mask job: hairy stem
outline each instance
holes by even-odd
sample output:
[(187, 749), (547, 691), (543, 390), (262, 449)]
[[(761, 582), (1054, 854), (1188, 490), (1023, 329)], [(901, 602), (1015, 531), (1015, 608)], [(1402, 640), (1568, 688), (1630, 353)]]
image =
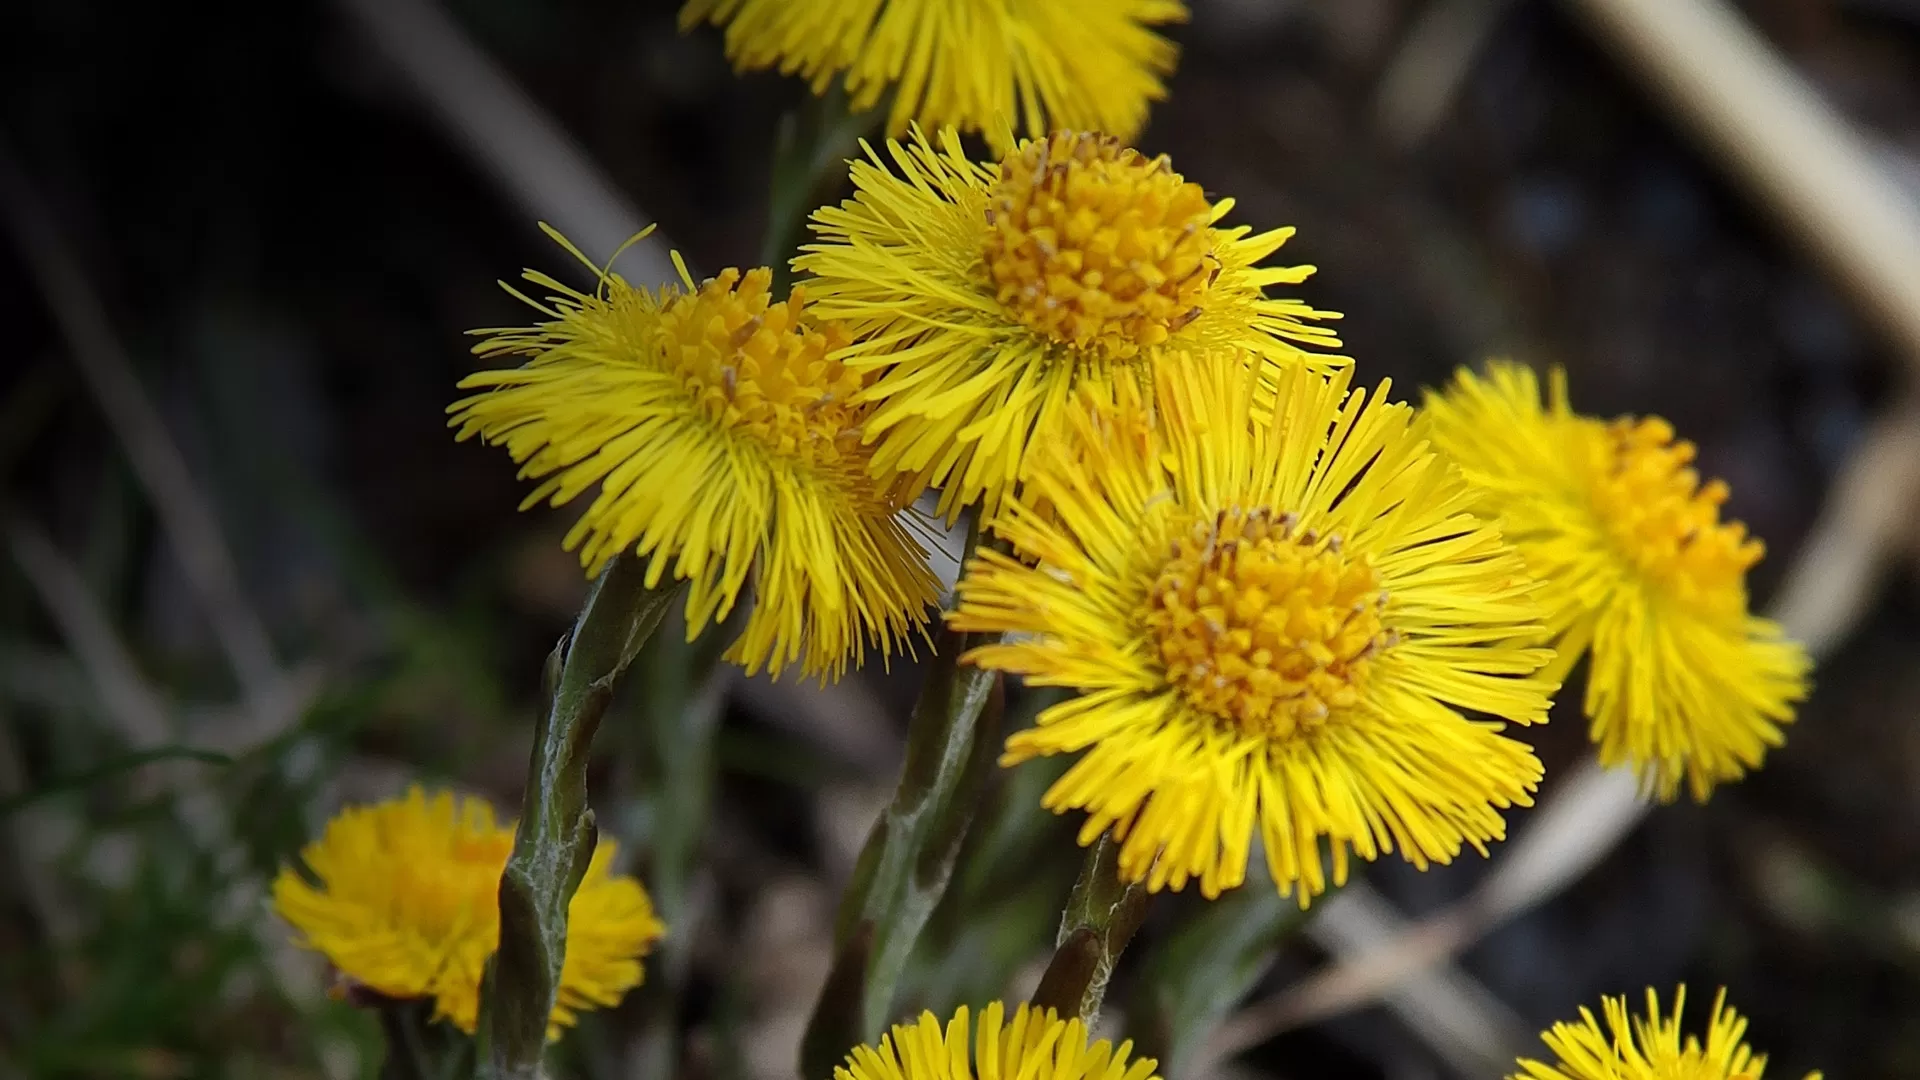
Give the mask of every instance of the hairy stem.
[(994, 765), (1004, 705), (1004, 688), (999, 675), (958, 664), (958, 656), (980, 642), (974, 636), (942, 631), (911, 723), (902, 777), (894, 798), (873, 828), (842, 902), (836, 929), (836, 958), (803, 1040), (801, 1071), (806, 1080), (825, 1080), (852, 1047), (876, 1036), (891, 1014), (894, 992), (910, 952), (946, 888), (960, 848)]
[(625, 554), (610, 562), (593, 584), (576, 623), (548, 657), (546, 672), (547, 707), (538, 724), (514, 847), (499, 886), (500, 945), (490, 967), (483, 1007), (482, 1037), (486, 1044), (477, 1065), (483, 1080), (536, 1080), (564, 962), (570, 901), (590, 863), (598, 837), (593, 814), (587, 803), (586, 776), (592, 741), (619, 679), (679, 593), (678, 587), (648, 588), (642, 562)]
[(1063, 1017), (1079, 1016), (1090, 1029), (1097, 1021), (1113, 969), (1146, 915), (1149, 895), (1144, 883), (1123, 881), (1118, 874), (1119, 844), (1104, 834), (1089, 851), (1062, 915), (1054, 954), (1032, 999), (1034, 1005), (1053, 1008)]

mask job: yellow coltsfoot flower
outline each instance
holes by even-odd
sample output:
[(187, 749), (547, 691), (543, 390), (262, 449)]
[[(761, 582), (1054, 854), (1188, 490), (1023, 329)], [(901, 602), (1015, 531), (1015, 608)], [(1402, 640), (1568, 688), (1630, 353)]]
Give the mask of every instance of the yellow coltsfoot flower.
[(646, 561), (650, 588), (670, 573), (690, 586), (685, 613), (689, 636), (726, 617), (751, 577), (755, 605), (728, 657), (753, 673), (763, 666), (776, 674), (796, 661), (806, 674), (836, 678), (871, 645), (889, 654), (911, 646), (940, 590), (923, 551), (895, 515), (914, 492), (875, 485), (860, 435), (871, 409), (858, 401), (871, 377), (832, 357), (849, 342), (845, 328), (813, 317), (799, 288), (783, 300), (770, 295), (770, 270), (727, 270), (697, 286), (675, 253), (684, 287), (650, 291), (599, 269), (598, 289), (585, 294), (531, 270), (526, 279), (556, 294), (531, 305), (551, 318), (532, 327), (483, 331), (478, 356), (531, 356), (523, 367), (474, 373), (459, 386), (482, 391), (449, 407), (459, 436), (503, 444), (526, 476), (543, 480), (521, 505), (564, 504), (597, 487), (594, 499), (566, 537), (591, 574), (629, 548)]
[(1186, 21), (1187, 11), (1181, 0), (689, 0), (680, 12), (682, 29), (707, 21), (725, 27), (726, 52), (740, 70), (777, 69), (807, 78), (818, 95), (843, 73), (852, 110), (869, 110), (891, 88), (889, 135), (902, 135), (911, 123), (986, 133), (998, 151), (1006, 149), (1012, 123), (1037, 137), (1057, 128), (1100, 130), (1130, 141), (1145, 124), (1150, 103), (1165, 98), (1164, 77), (1173, 71), (1179, 50), (1151, 27)]
[(1266, 297), (1266, 286), (1303, 282), (1314, 268), (1256, 266), (1289, 239), (1291, 228), (1249, 236), (1246, 227), (1218, 228), (1233, 200), (1211, 201), (1162, 157), (1148, 158), (1107, 136), (1063, 133), (1019, 144), (998, 166), (970, 162), (950, 129), (937, 147), (918, 131), (909, 145), (888, 142), (892, 171), (873, 150), (852, 166), (853, 198), (812, 216), (818, 242), (804, 247), (794, 267), (814, 276), (807, 286), (817, 312), (847, 322), (857, 341), (844, 355), (849, 367), (877, 375), (861, 396), (878, 406), (865, 427), (877, 469), (945, 485), (940, 510), (951, 517), (963, 505), (983, 498), (991, 516), (1020, 477), (1028, 449), (1064, 435), (1067, 415), (1088, 387), (1111, 396), (1116, 382), (1151, 386), (1155, 369), (1223, 355), (1257, 367), (1268, 390), (1280, 369), (1304, 365), (1324, 373), (1347, 363), (1302, 347), (1338, 347), (1338, 338), (1314, 321), (1337, 317), (1298, 300)]
[[(343, 810), (300, 855), (315, 883), (292, 868), (283, 868), (271, 888), (275, 907), (302, 934), (302, 943), (326, 956), (344, 975), (389, 998), (434, 1000), (436, 1018), (446, 1018), (471, 1035), (477, 1023), (479, 991), (485, 963), (498, 946), (498, 883), (513, 846), (513, 827), (496, 825), (491, 807), (481, 800), (440, 793), (430, 799), (416, 786), (402, 799)], [(616, 1005), (624, 993), (642, 981), (641, 959), (664, 931), (640, 882), (610, 872), (617, 845), (603, 838), (570, 905), (566, 958), (548, 1038), (574, 1023), (579, 1010)]]
[(993, 1001), (981, 1011), (977, 1040), (969, 1031), (969, 1010), (962, 1005), (943, 1029), (934, 1013), (924, 1011), (917, 1024), (895, 1025), (876, 1047), (864, 1045), (855, 1048), (834, 1072), (835, 1080), (972, 1080), (976, 1076), (983, 1080), (1157, 1080), (1154, 1059), (1131, 1059), (1131, 1040), (1114, 1049), (1106, 1039), (1089, 1044), (1089, 1035), (1080, 1019), (1061, 1020), (1052, 1009), (1041, 1010), (1021, 1003), (1008, 1024), (1003, 1004)]
[[(1717, 995), (1708, 1020), (1706, 1040), (1680, 1034), (1685, 997), (1684, 985), (1677, 991), (1671, 1015), (1663, 1017), (1656, 992), (1648, 989), (1646, 1016), (1631, 1017), (1625, 996), (1603, 998), (1604, 1028), (1589, 1009), (1582, 1008), (1580, 1023), (1557, 1023), (1541, 1037), (1558, 1059), (1553, 1065), (1525, 1058), (1518, 1063), (1522, 1071), (1510, 1075), (1509, 1080), (1762, 1080), (1767, 1057), (1753, 1053), (1744, 1041), (1748, 1021), (1726, 1005), (1724, 989)], [(1821, 1080), (1821, 1073), (1808, 1073), (1805, 1080)]]
[(1504, 836), (1503, 808), (1529, 804), (1542, 767), (1526, 745), (1504, 735), (1501, 721), (1467, 719), (1465, 709), (1524, 724), (1545, 720), (1553, 684), (1533, 674), (1551, 659), (1523, 562), (1491, 526), (1471, 515), (1467, 486), (1411, 433), (1412, 409), (1348, 390), (1348, 371), (1325, 377), (1298, 365), (1281, 376), (1272, 413), (1253, 405), (1255, 373), (1239, 363), (1164, 368), (1152, 410), (1141, 394), (1113, 409), (1077, 410), (1064, 437), (1037, 447), (1026, 487), (994, 525), (1014, 551), (982, 551), (966, 569), (952, 626), (1010, 636), (968, 654), (973, 663), (1081, 692), (1009, 739), (1003, 764), (1080, 750), (1086, 753), (1044, 796), (1049, 809), (1087, 809), (1083, 846), (1110, 829), (1121, 843), (1120, 874), (1154, 889), (1180, 889), (1192, 877), (1209, 898), (1242, 883), (1256, 832), (1282, 895), (1298, 890), (1302, 907), (1328, 887), (1321, 842), (1330, 850), (1333, 883), (1345, 882), (1351, 852), (1369, 860), (1395, 850), (1421, 869)]
[(1463, 370), (1445, 392), (1430, 394), (1424, 410), (1437, 447), (1460, 464), (1481, 495), (1480, 508), (1495, 518), (1545, 585), (1540, 595), (1565, 670), (1591, 652), (1585, 709), (1602, 764), (1635, 767), (1648, 790), (1671, 802), (1684, 782), (1694, 799), (1704, 801), (1715, 786), (1757, 768), (1806, 693), (1811, 661), (1777, 624), (1749, 613), (1744, 575), (1765, 550), (1739, 523), (1719, 520), (1729, 489), (1719, 479), (1703, 483), (1692, 465), (1695, 449), (1660, 418), (1601, 420), (1572, 412), (1563, 378), (1556, 374), (1544, 405), (1534, 373), (1515, 364), (1495, 363), (1481, 377)]

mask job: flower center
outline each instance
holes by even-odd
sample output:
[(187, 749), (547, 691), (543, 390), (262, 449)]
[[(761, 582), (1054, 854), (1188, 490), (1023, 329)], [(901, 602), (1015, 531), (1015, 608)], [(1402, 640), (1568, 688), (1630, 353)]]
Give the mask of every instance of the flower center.
[(1693, 443), (1675, 439), (1673, 427), (1657, 416), (1638, 420), (1623, 418), (1605, 425), (1595, 442), (1594, 505), (1616, 544), (1642, 572), (1661, 581), (1684, 600), (1709, 609), (1745, 608), (1744, 573), (1765, 554), (1762, 541), (1748, 536), (1741, 522), (1720, 522), (1720, 508), (1730, 494), (1727, 485), (1717, 478), (1702, 484), (1692, 464), (1696, 452)]
[(797, 287), (784, 303), (770, 301), (771, 272), (763, 267), (744, 274), (731, 268), (702, 284), (696, 294), (671, 297), (659, 314), (658, 361), (662, 369), (679, 376), (699, 408), (716, 424), (749, 436), (777, 454), (810, 465), (838, 465), (859, 447), (853, 396), (863, 387), (862, 375), (827, 357), (851, 340), (837, 323), (815, 323), (805, 317), (803, 291)]
[(1019, 322), (1059, 343), (1082, 349), (1099, 347), (1111, 358), (1130, 358), (1142, 348), (1160, 344), (1200, 315), (1205, 293), (1221, 266), (1211, 252), (1211, 208), (1200, 186), (1183, 180), (1164, 155), (1149, 160), (1109, 136), (1065, 132), (1022, 144), (1004, 159), (989, 199), (984, 254), (986, 268), (1000, 304)]
[(1398, 642), (1397, 632), (1384, 628), (1381, 617), (1388, 599), (1379, 575), (1364, 556), (1345, 555), (1339, 536), (1295, 531), (1294, 515), (1234, 509), (1195, 523), (1187, 536), (1174, 540), (1170, 557), (1150, 590), (1146, 620), (1153, 630), (1167, 675), (1194, 707), (1240, 725), (1246, 733), (1282, 739), (1312, 730), (1335, 709), (1358, 703), (1374, 656)]

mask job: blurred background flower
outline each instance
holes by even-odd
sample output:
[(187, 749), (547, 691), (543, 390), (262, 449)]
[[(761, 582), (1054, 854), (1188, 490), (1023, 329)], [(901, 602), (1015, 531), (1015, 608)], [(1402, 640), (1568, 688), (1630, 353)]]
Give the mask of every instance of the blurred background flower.
[[(444, 1017), (469, 1035), (476, 1029), (483, 969), (499, 941), (498, 879), (515, 842), (512, 824), (497, 825), (486, 802), (439, 792), (430, 799), (416, 786), (401, 799), (343, 809), (273, 882), (274, 909), (299, 931), (300, 943), (324, 955), (344, 979), (394, 999), (432, 998), (434, 1019)], [(570, 905), (569, 945), (556, 1008), (549, 1023), (549, 1039), (577, 1020), (577, 1011), (615, 1005), (642, 977), (641, 956), (664, 933), (639, 882), (609, 873), (617, 846), (601, 844)]]
[(743, 71), (774, 69), (803, 76), (818, 94), (843, 77), (851, 108), (864, 112), (889, 98), (887, 132), (898, 137), (915, 121), (930, 129), (949, 126), (986, 135), (1001, 151), (1008, 147), (1004, 132), (1012, 128), (1031, 138), (1059, 129), (1105, 131), (1130, 142), (1145, 122), (1150, 104), (1165, 97), (1164, 78), (1174, 68), (1179, 50), (1154, 27), (1186, 21), (1182, 0), (733, 0), (687, 0), (680, 17), (683, 28), (705, 21), (724, 27), (727, 53)]
[(1694, 464), (1697, 449), (1657, 416), (1603, 421), (1574, 413), (1563, 376), (1555, 374), (1546, 392), (1530, 370), (1498, 361), (1481, 374), (1463, 368), (1443, 391), (1427, 395), (1424, 411), (1435, 445), (1473, 481), (1476, 510), (1495, 518), (1543, 583), (1539, 598), (1559, 655), (1556, 679), (1590, 655), (1584, 709), (1602, 764), (1635, 768), (1648, 792), (1671, 802), (1684, 784), (1694, 799), (1704, 803), (1716, 784), (1741, 778), (1784, 740), (1796, 703), (1806, 697), (1809, 662), (1799, 643), (1784, 639), (1778, 624), (1750, 616), (1745, 580), (1765, 548), (1740, 522), (1720, 520), (1730, 490), (1722, 479), (1702, 480)]

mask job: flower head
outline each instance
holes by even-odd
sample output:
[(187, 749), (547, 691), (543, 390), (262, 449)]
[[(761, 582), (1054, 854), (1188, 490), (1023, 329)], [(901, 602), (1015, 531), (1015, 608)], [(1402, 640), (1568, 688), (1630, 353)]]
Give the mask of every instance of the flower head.
[(1022, 1003), (1007, 1024), (1002, 1003), (993, 1001), (981, 1011), (977, 1040), (969, 1033), (969, 1010), (962, 1005), (943, 1029), (934, 1013), (924, 1011), (916, 1024), (894, 1026), (877, 1047), (861, 1045), (834, 1072), (835, 1080), (990, 1080), (1158, 1080), (1153, 1059), (1129, 1059), (1133, 1043), (1124, 1041), (1117, 1049), (1104, 1039), (1089, 1045), (1088, 1034), (1080, 1019), (1060, 1020), (1051, 1008), (1043, 1011)]
[[(1542, 1038), (1559, 1060), (1553, 1065), (1525, 1059), (1518, 1062), (1522, 1071), (1511, 1075), (1508, 1080), (1762, 1080), (1767, 1058), (1753, 1053), (1744, 1041), (1747, 1020), (1725, 1005), (1724, 989), (1716, 997), (1708, 1021), (1706, 1040), (1681, 1035), (1681, 1018), (1685, 1001), (1685, 986), (1678, 989), (1670, 1016), (1663, 1016), (1655, 991), (1648, 989), (1646, 1016), (1631, 1017), (1625, 996), (1604, 998), (1605, 1027), (1583, 1006), (1580, 1024), (1556, 1023)], [(1820, 1080), (1821, 1073), (1808, 1073), (1806, 1080)]]
[(1549, 660), (1523, 563), (1491, 527), (1468, 513), (1469, 491), (1410, 431), (1411, 408), (1348, 390), (1347, 371), (1326, 378), (1298, 366), (1280, 377), (1275, 412), (1257, 410), (1245, 367), (1222, 364), (1168, 370), (1151, 423), (1142, 404), (1074, 413), (1069, 437), (1038, 449), (1027, 486), (994, 526), (1015, 552), (984, 551), (967, 567), (954, 627), (1018, 635), (968, 654), (976, 664), (1081, 691), (1009, 739), (1003, 764), (1082, 749), (1086, 753), (1044, 796), (1049, 809), (1086, 808), (1083, 846), (1110, 828), (1121, 843), (1121, 876), (1177, 890), (1195, 876), (1207, 897), (1243, 882), (1254, 833), (1262, 839), (1274, 881), (1304, 905), (1327, 888), (1321, 841), (1331, 850), (1334, 883), (1345, 881), (1351, 851), (1368, 860), (1395, 849), (1421, 869), (1504, 835), (1503, 807), (1529, 804), (1542, 767), (1527, 746), (1502, 734), (1502, 722), (1463, 717), (1463, 708), (1524, 724), (1545, 719), (1553, 685), (1532, 674)]
[(776, 674), (796, 660), (807, 674), (836, 677), (871, 644), (890, 654), (907, 646), (939, 592), (925, 555), (894, 515), (912, 492), (875, 485), (859, 434), (870, 410), (856, 401), (871, 377), (829, 356), (849, 340), (843, 327), (811, 317), (800, 289), (783, 301), (771, 296), (769, 270), (727, 271), (696, 286), (675, 254), (684, 286), (652, 292), (601, 270), (597, 291), (585, 294), (531, 270), (526, 279), (556, 294), (530, 305), (551, 317), (531, 327), (480, 331), (479, 356), (531, 356), (523, 367), (474, 373), (459, 386), (482, 391), (449, 407), (459, 434), (505, 445), (525, 476), (542, 480), (521, 505), (562, 504), (597, 486), (596, 496), (565, 539), (591, 573), (628, 548), (646, 561), (649, 587), (669, 573), (688, 582), (688, 635), (726, 616), (751, 576), (756, 603), (729, 657), (754, 672), (764, 665)]
[(1703, 483), (1692, 465), (1695, 449), (1660, 418), (1601, 420), (1573, 413), (1558, 375), (1544, 406), (1534, 373), (1515, 364), (1497, 363), (1481, 378), (1463, 370), (1448, 391), (1430, 395), (1425, 410), (1436, 446), (1461, 465), (1481, 495), (1480, 509), (1495, 518), (1545, 584), (1540, 598), (1565, 670), (1591, 650), (1585, 707), (1602, 764), (1630, 764), (1661, 800), (1673, 800), (1683, 780), (1696, 800), (1705, 800), (1714, 786), (1757, 768), (1806, 693), (1810, 661), (1776, 624), (1749, 614), (1744, 574), (1763, 554), (1763, 545), (1738, 523), (1719, 519), (1729, 488), (1718, 479)]
[[(481, 800), (438, 793), (430, 799), (416, 786), (402, 799), (343, 810), (300, 855), (315, 884), (290, 867), (282, 870), (272, 886), (275, 909), (302, 934), (304, 944), (322, 953), (344, 974), (379, 993), (396, 998), (434, 998), (436, 1013), (470, 1034), (475, 1030), (483, 966), (499, 944), (497, 886), (514, 843), (513, 827), (496, 825), (491, 808)], [(641, 959), (664, 930), (638, 881), (610, 873), (617, 845), (602, 840), (570, 905), (566, 958), (548, 1038), (574, 1023), (579, 1010), (613, 1005), (642, 979)]]
[(683, 29), (704, 21), (725, 26), (726, 52), (742, 71), (772, 68), (806, 77), (820, 94), (843, 72), (852, 110), (869, 110), (891, 88), (889, 134), (902, 135), (911, 123), (984, 132), (997, 150), (1005, 150), (1013, 123), (1036, 137), (1057, 128), (1100, 130), (1131, 140), (1145, 124), (1149, 104), (1166, 96), (1162, 80), (1174, 67), (1179, 50), (1151, 27), (1186, 20), (1182, 0), (689, 0), (680, 12)]
[(1266, 286), (1304, 281), (1313, 267), (1258, 268), (1293, 232), (1285, 228), (1249, 237), (1246, 227), (1218, 228), (1233, 201), (1212, 202), (1163, 158), (1147, 158), (1106, 136), (1061, 133), (1018, 145), (998, 166), (970, 163), (950, 129), (938, 149), (917, 131), (911, 145), (887, 144), (895, 172), (875, 153), (853, 164), (854, 198), (813, 215), (819, 241), (804, 248), (794, 266), (815, 276), (808, 286), (818, 312), (847, 322), (857, 341), (845, 355), (849, 367), (877, 374), (861, 398), (878, 405), (866, 426), (877, 469), (943, 483), (943, 513), (984, 497), (990, 515), (1019, 478), (1028, 449), (1063, 435), (1076, 398), (1091, 388), (1110, 396), (1119, 381), (1151, 386), (1155, 369), (1225, 355), (1254, 365), (1268, 384), (1282, 367), (1337, 368), (1345, 359), (1309, 353), (1298, 344), (1338, 347), (1337, 337), (1312, 321), (1333, 316), (1296, 300), (1265, 297)]

